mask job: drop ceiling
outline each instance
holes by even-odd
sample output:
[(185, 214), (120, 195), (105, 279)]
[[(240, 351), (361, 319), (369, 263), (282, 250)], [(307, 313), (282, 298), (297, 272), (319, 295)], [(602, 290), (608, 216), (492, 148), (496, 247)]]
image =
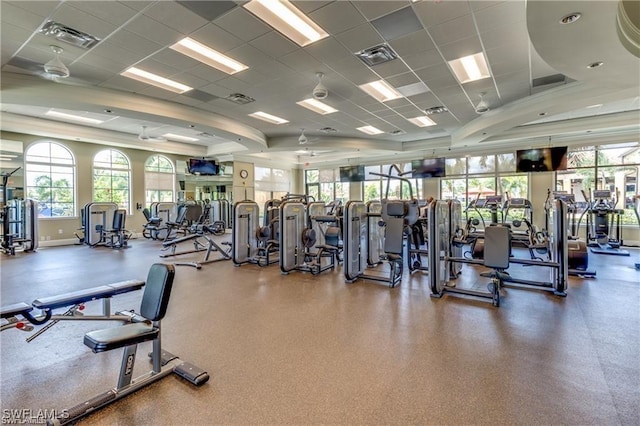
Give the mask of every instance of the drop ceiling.
[[(293, 1), (295, 5), (330, 35), (326, 38), (302, 48), (250, 13), (240, 1), (1, 1), (2, 130), (180, 154), (252, 161), (284, 161), (306, 166), (368, 162), (391, 157), (414, 158), (435, 155), (457, 155), (551, 144), (638, 142), (640, 129), (640, 60), (620, 41), (616, 25), (618, 1), (461, 1), (447, 0), (399, 1)], [(172, 45), (187, 35), (247, 65), (248, 69), (230, 76), (170, 49)], [(491, 77), (460, 85), (447, 61), (481, 52), (485, 55)], [(40, 34), (39, 29), (50, 19), (101, 39), (94, 47), (85, 50)], [(194, 87), (189, 93), (177, 94), (119, 75), (132, 65)], [(339, 110), (322, 116), (296, 104), (311, 97), (320, 71), (329, 94), (323, 102)], [(71, 77), (54, 81), (43, 77), (42, 65), (52, 58), (51, 44), (63, 46), (62, 62), (69, 68)], [(358, 87), (383, 78), (404, 96), (395, 100), (380, 103)], [(398, 58), (369, 67), (354, 54), (377, 45), (390, 46)], [(102, 124), (88, 125), (44, 116), (50, 109), (102, 119)], [(137, 137), (144, 125), (151, 136), (172, 133), (199, 139), (188, 143), (173, 141), (141, 141)], [(429, 116), (437, 125), (421, 128), (407, 121), (438, 105), (449, 111)], [(260, 110), (289, 120), (285, 125), (268, 124), (248, 115)], [(574, 24), (562, 25), (559, 19), (573, 11), (582, 14)], [(372, 125), (384, 133), (370, 137), (355, 129)], [(491, 110), (479, 115), (475, 109), (482, 93)], [(241, 94), (256, 100), (241, 105), (224, 98)], [(297, 140), (303, 128), (310, 142), (302, 147)], [(319, 130), (327, 127), (337, 130), (330, 133)], [(601, 67), (586, 67), (600, 61)]]

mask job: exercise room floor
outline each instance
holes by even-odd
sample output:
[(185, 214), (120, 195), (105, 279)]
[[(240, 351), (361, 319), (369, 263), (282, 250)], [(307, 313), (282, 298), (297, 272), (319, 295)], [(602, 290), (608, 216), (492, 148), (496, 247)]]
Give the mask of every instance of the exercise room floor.
[[(425, 273), (407, 273), (399, 287), (392, 289), (381, 283), (361, 281), (346, 285), (341, 267), (317, 276), (296, 272), (283, 276), (277, 264), (266, 268), (250, 265), (236, 267), (229, 261), (205, 265), (201, 270), (178, 266), (171, 301), (163, 326), (162, 347), (208, 371), (212, 379), (199, 389), (173, 374), (83, 419), (82, 425), (408, 424), (503, 424), (640, 425), (640, 273), (632, 267), (640, 258), (637, 248), (629, 257), (590, 255), (590, 264), (598, 271), (596, 279), (571, 278), (566, 299), (548, 292), (504, 288), (501, 308), (493, 308), (488, 301), (452, 296), (432, 300)], [(10, 416), (22, 410), (63, 410), (116, 385), (122, 351), (94, 354), (83, 343), (83, 333), (118, 323), (68, 322), (59, 323), (29, 344), (24, 341), (30, 334), (13, 329), (0, 333), (2, 422), (20, 420)], [(42, 248), (35, 252), (1, 257), (1, 303), (5, 305), (128, 279), (144, 279), (151, 264), (160, 261), (160, 243), (137, 238), (126, 251), (80, 246)], [(113, 297), (112, 309), (138, 309), (141, 291)], [(151, 368), (145, 356), (151, 346), (139, 348), (135, 376)], [(466, 269), (464, 280), (479, 281), (471, 269)], [(179, 260), (199, 260), (203, 255), (194, 253)], [(100, 302), (90, 302), (86, 310), (101, 309)], [(535, 279), (535, 269), (520, 271)]]

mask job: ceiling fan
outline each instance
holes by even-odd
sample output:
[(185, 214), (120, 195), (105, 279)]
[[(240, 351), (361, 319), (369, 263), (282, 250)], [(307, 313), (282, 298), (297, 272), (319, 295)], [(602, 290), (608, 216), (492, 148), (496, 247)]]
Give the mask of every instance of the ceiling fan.
[(312, 143), (318, 140), (317, 138), (309, 138), (305, 135), (304, 131), (305, 129), (303, 128), (302, 127), (300, 136), (298, 137), (298, 141), (300, 145), (305, 145), (311, 143)]
[(79, 79), (72, 78), (69, 68), (64, 63), (62, 59), (63, 48), (54, 45), (49, 46), (53, 53), (53, 57), (45, 63), (35, 61), (17, 56), (13, 57), (7, 64), (29, 74), (32, 74), (44, 79), (60, 83), (73, 84), (87, 84)]
[(138, 139), (142, 141), (166, 141), (167, 139), (163, 137), (158, 136), (158, 137), (148, 135), (147, 127), (146, 125), (142, 125), (142, 129), (139, 135), (138, 134)]

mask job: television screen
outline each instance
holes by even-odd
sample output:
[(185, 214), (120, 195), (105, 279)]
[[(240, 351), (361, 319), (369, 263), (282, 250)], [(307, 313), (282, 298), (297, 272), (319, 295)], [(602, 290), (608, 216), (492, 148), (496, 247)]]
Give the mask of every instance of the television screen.
[(188, 162), (188, 170), (190, 174), (209, 175), (218, 175), (218, 167), (215, 161), (211, 160), (190, 158)]
[(552, 148), (542, 148), (536, 149), (518, 150), (516, 156), (516, 168), (517, 172), (538, 172), (562, 170), (567, 170), (567, 147), (554, 147)]
[(445, 177), (445, 158), (430, 158), (428, 159), (416, 160), (412, 160), (411, 167), (412, 165), (412, 178), (422, 178)]
[(340, 167), (339, 172), (340, 170), (340, 182), (361, 182), (365, 180), (364, 166), (359, 166), (352, 166)]

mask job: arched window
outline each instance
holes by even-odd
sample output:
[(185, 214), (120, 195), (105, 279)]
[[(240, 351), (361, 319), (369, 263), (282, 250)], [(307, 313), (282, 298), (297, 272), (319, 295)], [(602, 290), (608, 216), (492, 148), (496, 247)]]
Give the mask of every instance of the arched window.
[(112, 202), (118, 204), (118, 207), (130, 213), (130, 163), (126, 156), (117, 150), (110, 149), (99, 152), (95, 155), (93, 165), (93, 200), (97, 202)]
[(168, 158), (162, 155), (152, 155), (145, 163), (145, 190), (146, 206), (150, 207), (151, 203), (156, 202), (174, 202), (175, 169), (172, 161)]
[(38, 201), (39, 217), (75, 217), (75, 193), (74, 189), (76, 168), (73, 155), (65, 146), (54, 142), (39, 142), (31, 145), (27, 150), (25, 155), (26, 167), (25, 173), (27, 197)]

